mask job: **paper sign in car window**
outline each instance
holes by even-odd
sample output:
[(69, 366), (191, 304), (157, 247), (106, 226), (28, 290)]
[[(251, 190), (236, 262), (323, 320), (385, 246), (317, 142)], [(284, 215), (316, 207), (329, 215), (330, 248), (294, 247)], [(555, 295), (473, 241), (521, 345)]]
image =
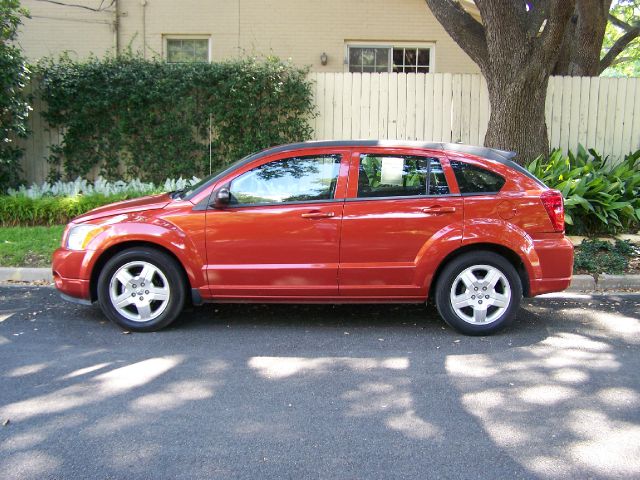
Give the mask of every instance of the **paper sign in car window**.
[(382, 159), (381, 178), (380, 184), (403, 186), (403, 176), (404, 158), (385, 157)]

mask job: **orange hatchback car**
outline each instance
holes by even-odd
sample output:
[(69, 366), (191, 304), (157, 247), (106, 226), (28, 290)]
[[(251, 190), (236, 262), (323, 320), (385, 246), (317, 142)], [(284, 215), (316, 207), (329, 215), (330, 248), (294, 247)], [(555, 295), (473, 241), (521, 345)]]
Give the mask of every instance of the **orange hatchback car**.
[(380, 141), (324, 141), (277, 146), (249, 156), (188, 189), (107, 205), (75, 218), (65, 229), (61, 247), (53, 255), (53, 276), (63, 298), (85, 304), (98, 302), (106, 316), (125, 329), (152, 332), (173, 323), (187, 303), (219, 302), (422, 303), (432, 298), (443, 319), (456, 330), (471, 335), (491, 334), (513, 321), (523, 297), (564, 290), (570, 284), (574, 249), (564, 234), (563, 199), (559, 191), (551, 190), (513, 161), (511, 152), (454, 144)]

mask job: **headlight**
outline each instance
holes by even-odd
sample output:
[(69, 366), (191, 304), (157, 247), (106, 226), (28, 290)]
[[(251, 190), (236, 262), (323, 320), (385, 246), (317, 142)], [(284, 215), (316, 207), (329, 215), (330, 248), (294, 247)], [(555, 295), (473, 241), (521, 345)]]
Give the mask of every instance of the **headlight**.
[(84, 250), (93, 238), (103, 231), (107, 227), (94, 225), (78, 225), (71, 228), (67, 237), (66, 248), (73, 250)]

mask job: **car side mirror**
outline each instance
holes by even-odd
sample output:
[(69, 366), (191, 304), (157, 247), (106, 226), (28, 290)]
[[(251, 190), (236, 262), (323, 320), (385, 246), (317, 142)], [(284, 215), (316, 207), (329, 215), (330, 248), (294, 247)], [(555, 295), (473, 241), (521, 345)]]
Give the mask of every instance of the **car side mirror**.
[(212, 206), (217, 209), (224, 209), (229, 205), (231, 197), (230, 191), (228, 187), (222, 187), (214, 193), (214, 201), (212, 202)]

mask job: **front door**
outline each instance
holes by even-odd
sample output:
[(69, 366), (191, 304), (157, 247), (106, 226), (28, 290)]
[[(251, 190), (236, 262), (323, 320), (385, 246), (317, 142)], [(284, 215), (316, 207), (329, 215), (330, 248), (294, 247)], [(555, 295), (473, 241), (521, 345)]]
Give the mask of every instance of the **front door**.
[[(227, 298), (268, 299), (272, 297), (314, 297), (338, 294), (337, 278), (339, 255), (339, 243), (344, 193), (338, 195), (338, 190), (345, 188), (348, 156), (343, 153), (307, 153), (303, 156), (271, 159), (245, 169), (227, 183), (232, 197), (230, 205), (223, 209), (208, 209), (206, 218), (207, 240), (207, 275), (210, 291), (214, 298)], [(342, 157), (345, 161), (340, 175)]]
[(424, 298), (426, 294), (425, 283), (425, 273), (419, 267), (426, 257), (434, 253), (430, 247), (438, 237), (448, 235), (451, 228), (459, 228), (461, 233), (463, 214), (463, 199), (458, 195), (451, 194), (443, 165), (447, 159), (436, 154), (427, 156), (423, 153), (412, 155), (380, 152), (367, 150), (353, 155), (348, 193), (344, 208), (339, 279), (340, 295), (344, 297)]

